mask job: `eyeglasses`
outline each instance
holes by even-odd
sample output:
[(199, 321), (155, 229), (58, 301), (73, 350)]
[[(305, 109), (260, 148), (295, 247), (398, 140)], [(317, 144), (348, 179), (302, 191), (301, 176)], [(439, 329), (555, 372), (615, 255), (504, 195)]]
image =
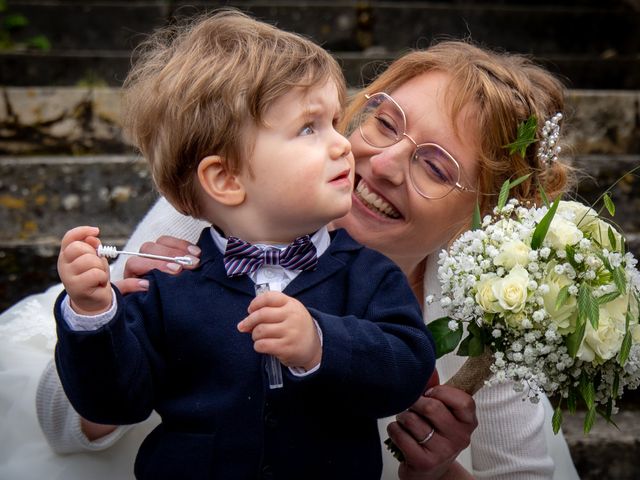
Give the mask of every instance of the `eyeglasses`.
[(416, 147), (410, 159), (410, 178), (413, 186), (418, 194), (428, 199), (441, 199), (456, 189), (472, 192), (473, 190), (460, 184), (461, 170), (457, 161), (442, 147), (434, 143), (417, 144), (413, 138), (406, 133), (406, 115), (398, 103), (386, 93), (381, 92), (369, 95), (365, 94), (367, 101), (356, 116), (354, 126), (359, 125), (360, 134), (366, 143), (377, 148), (387, 148), (399, 142), (406, 136)]

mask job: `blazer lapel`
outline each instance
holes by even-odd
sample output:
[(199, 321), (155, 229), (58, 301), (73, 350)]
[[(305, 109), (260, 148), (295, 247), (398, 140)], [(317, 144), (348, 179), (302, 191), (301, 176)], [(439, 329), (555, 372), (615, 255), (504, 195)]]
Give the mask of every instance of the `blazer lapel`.
[(344, 252), (361, 249), (364, 248), (352, 239), (343, 228), (335, 231), (331, 232), (332, 241), (329, 247), (319, 258), (316, 270), (302, 272), (284, 289), (284, 293), (291, 296), (295, 296), (304, 291), (311, 288), (327, 279), (348, 266), (347, 262), (342, 257)]

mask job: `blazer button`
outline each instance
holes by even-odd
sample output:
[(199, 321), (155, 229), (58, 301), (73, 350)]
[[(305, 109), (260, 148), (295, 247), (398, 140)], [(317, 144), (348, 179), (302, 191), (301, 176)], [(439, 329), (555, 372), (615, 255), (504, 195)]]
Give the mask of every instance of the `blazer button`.
[(262, 469), (262, 479), (267, 480), (272, 480), (273, 478), (273, 471), (270, 465), (264, 465)]
[(278, 427), (279, 423), (273, 412), (269, 411), (267, 411), (264, 418), (265, 424), (268, 428), (274, 428)]

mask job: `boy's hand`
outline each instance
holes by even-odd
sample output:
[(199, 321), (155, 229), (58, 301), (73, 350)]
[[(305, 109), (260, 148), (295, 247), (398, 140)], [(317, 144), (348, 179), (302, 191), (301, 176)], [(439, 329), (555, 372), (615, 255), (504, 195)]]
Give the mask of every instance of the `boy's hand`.
[(254, 348), (256, 352), (274, 355), (285, 365), (291, 367), (301, 367), (308, 371), (321, 362), (322, 349), (315, 323), (305, 306), (299, 301), (280, 292), (271, 291), (258, 295), (251, 303), (248, 309), (249, 315), (237, 325), (240, 332), (251, 333), (254, 341)]
[(97, 236), (100, 230), (95, 227), (84, 226), (74, 228), (66, 233), (61, 242), (61, 248), (58, 260), (58, 273), (70, 298), (71, 306), (76, 313), (83, 315), (95, 315), (105, 312), (112, 306), (112, 294), (108, 264), (107, 260), (98, 256), (95, 249), (101, 244)]

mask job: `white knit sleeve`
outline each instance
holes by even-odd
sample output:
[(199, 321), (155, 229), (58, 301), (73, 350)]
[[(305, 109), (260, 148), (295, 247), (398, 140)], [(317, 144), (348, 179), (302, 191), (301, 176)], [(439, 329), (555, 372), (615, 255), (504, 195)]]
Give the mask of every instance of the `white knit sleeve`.
[(84, 451), (97, 451), (106, 449), (118, 441), (131, 427), (127, 426), (119, 426), (111, 433), (95, 441), (90, 441), (81, 430), (79, 414), (73, 409), (66, 396), (61, 384), (53, 360), (45, 368), (40, 378), (36, 396), (36, 410), (40, 426), (51, 448), (57, 453), (72, 453)]

